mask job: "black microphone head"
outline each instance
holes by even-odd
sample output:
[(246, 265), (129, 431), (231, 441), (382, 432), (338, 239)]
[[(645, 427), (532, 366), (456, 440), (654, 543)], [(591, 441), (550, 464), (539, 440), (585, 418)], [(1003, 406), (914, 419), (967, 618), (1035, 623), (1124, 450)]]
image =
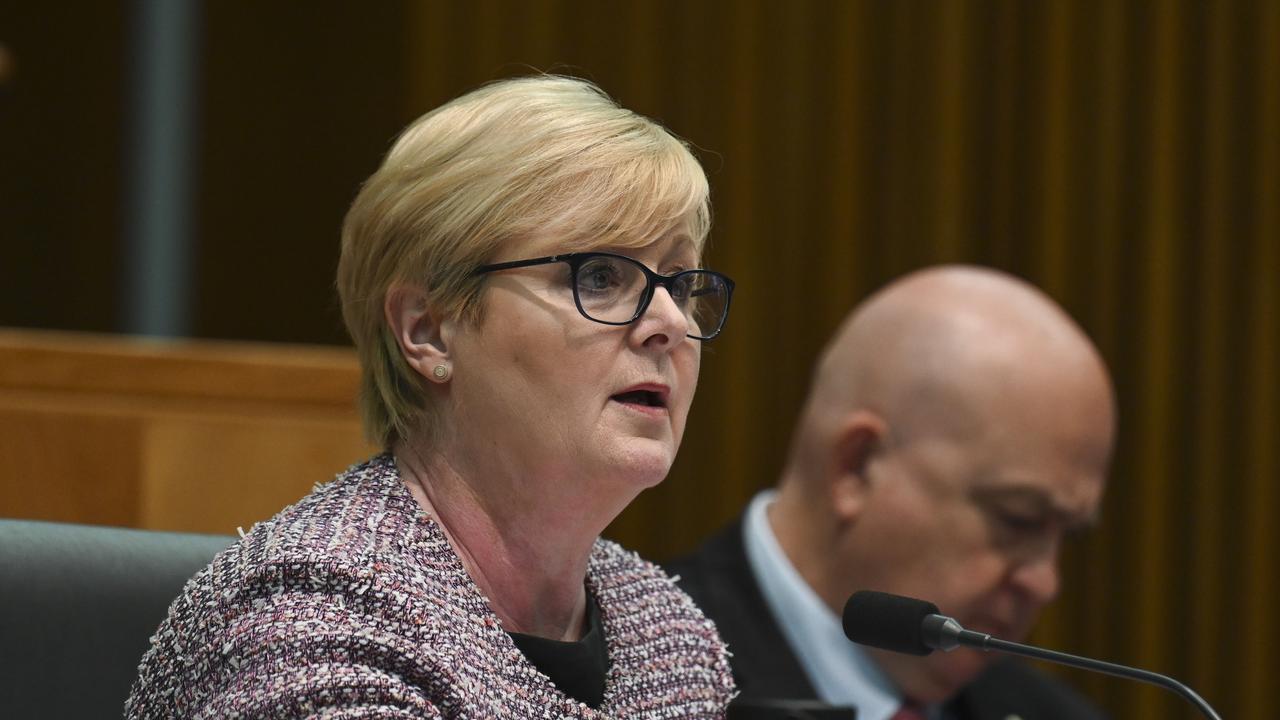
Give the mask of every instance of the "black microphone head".
[(934, 649), (924, 642), (922, 627), (923, 620), (930, 615), (939, 613), (937, 606), (926, 601), (875, 591), (858, 591), (850, 597), (844, 609), (842, 623), (845, 634), (853, 642), (890, 651), (923, 656), (931, 653)]

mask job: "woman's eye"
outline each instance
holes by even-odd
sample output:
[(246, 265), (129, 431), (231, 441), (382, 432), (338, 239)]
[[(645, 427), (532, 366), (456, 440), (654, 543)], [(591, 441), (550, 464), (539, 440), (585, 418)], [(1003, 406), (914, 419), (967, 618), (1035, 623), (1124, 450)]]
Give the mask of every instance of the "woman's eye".
[(683, 303), (689, 300), (690, 297), (695, 294), (696, 276), (684, 276), (669, 286), (672, 297), (679, 303)]
[(598, 292), (613, 289), (620, 285), (620, 274), (617, 267), (605, 261), (599, 261), (582, 267), (578, 274), (578, 286), (580, 290)]

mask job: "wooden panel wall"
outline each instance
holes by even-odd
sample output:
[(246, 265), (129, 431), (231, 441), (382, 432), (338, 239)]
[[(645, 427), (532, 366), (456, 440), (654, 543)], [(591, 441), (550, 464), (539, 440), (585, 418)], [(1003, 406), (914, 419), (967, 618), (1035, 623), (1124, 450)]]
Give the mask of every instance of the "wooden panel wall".
[(361, 440), (354, 404), (357, 370), (352, 351), (329, 348), (202, 341), (156, 342), (85, 334), (0, 330), (0, 516), (228, 534), (268, 517), (371, 451)]

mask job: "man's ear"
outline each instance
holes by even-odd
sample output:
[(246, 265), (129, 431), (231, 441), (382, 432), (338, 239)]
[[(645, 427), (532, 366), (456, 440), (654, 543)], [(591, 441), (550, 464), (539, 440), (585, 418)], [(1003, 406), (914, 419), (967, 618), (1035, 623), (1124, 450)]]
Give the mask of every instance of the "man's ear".
[(877, 414), (864, 410), (859, 410), (849, 414), (837, 429), (831, 457), (833, 480), (830, 490), (833, 510), (839, 518), (845, 521), (854, 521), (861, 512), (872, 489), (872, 483), (868, 472), (871, 462), (882, 447), (888, 431), (887, 423)]
[(407, 363), (421, 376), (433, 382), (443, 382), (447, 380), (451, 371), (452, 358), (449, 352), (449, 342), (451, 323), (442, 319), (430, 306), (425, 289), (415, 285), (399, 284), (388, 289), (384, 305), (385, 319)]

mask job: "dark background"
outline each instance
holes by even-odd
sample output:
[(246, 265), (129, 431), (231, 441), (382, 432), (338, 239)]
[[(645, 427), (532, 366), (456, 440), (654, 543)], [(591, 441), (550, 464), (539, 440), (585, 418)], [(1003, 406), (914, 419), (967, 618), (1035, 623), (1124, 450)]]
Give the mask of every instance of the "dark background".
[[(975, 262), (1008, 270), (1043, 287), (1081, 321), (1113, 368), (1122, 409), (1118, 455), (1101, 526), (1067, 553), (1063, 594), (1036, 637), (1057, 648), (1151, 668), (1187, 680), (1228, 717), (1269, 716), (1280, 629), (1274, 614), (1280, 547), (1276, 526), (1280, 392), (1280, 2), (854, 2), (714, 0), (691, 2), (231, 2), (199, 3), (195, 49), (188, 335), (196, 337), (345, 344), (332, 283), (344, 210), (400, 129), (417, 115), (483, 82), (536, 69), (582, 75), (694, 143), (711, 177), (716, 217), (709, 262), (739, 282), (731, 324), (705, 354), (701, 390), (678, 464), (664, 486), (641, 497), (615, 524), (610, 534), (655, 559), (686, 551), (775, 477), (818, 350), (850, 307), (876, 287), (911, 269), (939, 262)], [(137, 7), (129, 3), (13, 3), (0, 4), (0, 42), (11, 62), (0, 74), (0, 325), (116, 332), (129, 330), (129, 184), (135, 172)], [(1071, 678), (1120, 718), (1191, 717), (1162, 692), (1105, 678)]]

